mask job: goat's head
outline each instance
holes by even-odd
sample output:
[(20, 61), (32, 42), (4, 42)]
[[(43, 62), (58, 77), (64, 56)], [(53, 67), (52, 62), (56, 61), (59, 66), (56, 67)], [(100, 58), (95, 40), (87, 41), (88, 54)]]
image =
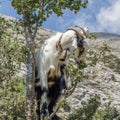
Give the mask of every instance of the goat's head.
[(87, 42), (85, 41), (86, 37), (87, 39), (89, 35), (88, 28), (84, 28), (79, 26), (76, 26), (73, 28), (66, 29), (68, 30), (64, 33), (63, 34), (61, 38), (61, 46), (64, 52), (62, 52), (66, 54), (65, 55), (67, 54), (67, 58), (69, 59), (73, 59), (78, 63), (82, 62), (85, 58), (86, 57), (86, 53), (89, 47), (88, 46)]

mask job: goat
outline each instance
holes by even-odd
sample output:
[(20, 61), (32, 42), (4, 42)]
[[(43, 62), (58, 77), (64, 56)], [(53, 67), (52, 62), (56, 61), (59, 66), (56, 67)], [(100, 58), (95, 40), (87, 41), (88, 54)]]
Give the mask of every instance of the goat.
[[(88, 29), (77, 26), (78, 27), (68, 29), (63, 33), (58, 33), (50, 38), (46, 40), (36, 55), (36, 66), (35, 75), (36, 81), (35, 79), (36, 84), (35, 91), (36, 91), (37, 99), (37, 120), (40, 120), (40, 116), (48, 116), (52, 114), (53, 112), (53, 108), (55, 105), (58, 98), (64, 90), (67, 90), (66, 76), (65, 73), (64, 68), (68, 63), (70, 58), (73, 58), (78, 63), (85, 58), (86, 50), (87, 52), (88, 47), (87, 43), (82, 39), (84, 39), (88, 37)], [(51, 119), (54, 120), (58, 120), (58, 118), (56, 115)], [(42, 100), (42, 107), (40, 112), (40, 106)], [(78, 30), (76, 28), (80, 28), (79, 33)]]

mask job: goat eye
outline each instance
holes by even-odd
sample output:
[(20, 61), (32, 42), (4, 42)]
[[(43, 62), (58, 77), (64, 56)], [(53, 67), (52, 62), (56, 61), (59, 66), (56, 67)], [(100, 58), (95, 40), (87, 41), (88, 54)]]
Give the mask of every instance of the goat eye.
[(79, 48), (83, 47), (83, 39), (78, 39), (77, 41), (77, 45)]

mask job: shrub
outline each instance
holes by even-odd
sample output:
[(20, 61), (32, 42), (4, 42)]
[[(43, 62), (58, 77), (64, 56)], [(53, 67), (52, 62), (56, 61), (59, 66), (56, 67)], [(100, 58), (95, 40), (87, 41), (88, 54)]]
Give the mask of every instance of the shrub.
[(93, 116), (93, 120), (120, 120), (120, 114), (115, 107), (107, 107), (103, 109), (97, 111), (95, 115)]
[(14, 120), (19, 119), (24, 120), (25, 116), (24, 106), (25, 104), (25, 86), (24, 79), (22, 78), (13, 78), (15, 79), (12, 79), (6, 83), (6, 80), (3, 86), (1, 87), (4, 87), (0, 89), (0, 99), (1, 97), (0, 102), (0, 119), (2, 120), (6, 119), (7, 120), (12, 120), (16, 119)]
[(81, 107), (78, 109), (74, 110), (72, 114), (71, 113), (67, 120), (92, 120), (92, 118), (94, 115), (96, 111), (100, 105), (100, 97), (97, 95), (93, 96), (87, 101), (89, 102), (82, 102), (82, 107)]
[(25, 82), (24, 78), (16, 77), (16, 74), (19, 69), (20, 69), (21, 63), (22, 61), (23, 63), (25, 59), (25, 55), (24, 53), (21, 45), (17, 36), (19, 36), (19, 31), (20, 30), (16, 31), (18, 26), (17, 22), (13, 21), (8, 21), (3, 18), (0, 17), (0, 28), (3, 28), (1, 29), (0, 30), (0, 119), (3, 120), (24, 120), (25, 118), (24, 103), (25, 105)]

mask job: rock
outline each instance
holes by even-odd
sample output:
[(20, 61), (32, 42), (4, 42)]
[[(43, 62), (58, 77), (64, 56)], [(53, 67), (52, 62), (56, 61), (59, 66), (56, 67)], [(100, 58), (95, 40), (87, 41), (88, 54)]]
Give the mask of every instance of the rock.
[[(100, 34), (102, 37), (102, 39), (100, 39), (101, 37), (99, 37), (95, 42), (91, 43), (95, 46), (102, 44), (105, 40), (107, 38), (108, 45), (113, 49), (110, 53), (107, 53), (107, 55), (112, 56), (105, 63), (103, 62), (99, 62), (95, 65), (94, 66), (88, 65), (84, 70), (83, 68), (83, 72), (85, 76), (85, 78), (82, 83), (79, 83), (79, 84), (72, 95), (66, 100), (68, 100), (70, 104), (72, 109), (77, 108), (78, 108), (78, 105), (81, 106), (81, 101), (87, 101), (90, 97), (92, 95), (96, 94), (100, 95), (101, 99), (100, 98), (101, 104), (101, 108), (103, 107), (112, 106), (116, 107), (119, 112), (120, 110), (120, 78), (119, 69), (116, 69), (116, 66), (120, 66), (120, 55), (119, 47), (116, 47), (115, 45), (120, 46), (120, 35), (116, 36), (114, 34), (113, 38), (112, 35), (108, 36), (108, 37), (106, 36), (104, 40), (104, 35)], [(90, 49), (92, 49), (95, 51), (97, 51), (96, 46)], [(112, 61), (113, 67), (111, 67), (111, 63), (110, 60)], [(89, 55), (87, 55), (87, 58), (89, 58)], [(117, 59), (119, 62), (116, 62)], [(72, 102), (71, 104), (71, 100), (72, 98)], [(97, 33), (98, 34), (99, 36), (99, 33)], [(116, 38), (117, 37), (117, 40)], [(115, 42), (114, 40), (115, 39)], [(114, 41), (114, 44), (113, 43)]]

